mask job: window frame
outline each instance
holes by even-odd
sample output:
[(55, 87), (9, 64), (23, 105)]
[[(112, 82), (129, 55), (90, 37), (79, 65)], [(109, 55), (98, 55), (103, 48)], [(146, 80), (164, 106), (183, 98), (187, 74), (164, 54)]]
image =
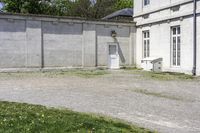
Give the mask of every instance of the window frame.
[(142, 42), (143, 46), (143, 58), (151, 57), (150, 56), (150, 31), (148, 30), (146, 30), (142, 32), (143, 40), (142, 38), (143, 44)]
[(171, 29), (171, 66), (174, 67), (181, 67), (181, 26), (179, 25), (175, 26), (172, 26)]

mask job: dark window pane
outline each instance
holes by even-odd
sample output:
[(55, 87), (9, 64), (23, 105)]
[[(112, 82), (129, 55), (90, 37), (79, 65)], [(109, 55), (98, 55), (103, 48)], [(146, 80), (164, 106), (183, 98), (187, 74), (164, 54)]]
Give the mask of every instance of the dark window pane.
[(177, 30), (177, 34), (180, 34), (181, 32), (180, 27), (178, 27)]
[(146, 55), (146, 51), (144, 51), (144, 58), (148, 57)]
[(177, 37), (177, 44), (180, 44), (181, 40), (180, 42), (180, 37)]
[(151, 37), (150, 36), (148, 31), (147, 34), (147, 38)]
[(146, 39), (144, 42), (144, 58), (146, 58)]
[(117, 51), (117, 46), (115, 45), (109, 45), (109, 54), (112, 55), (116, 55)]
[(151, 56), (150, 55), (150, 49), (149, 45), (149, 41), (148, 39), (147, 48), (147, 57)]
[(180, 52), (178, 52), (177, 55), (177, 65), (180, 66)]
[(144, 0), (144, 5), (147, 5), (147, 0)]
[(144, 5), (146, 5), (150, 4), (150, 0), (144, 0)]
[(173, 53), (173, 65), (176, 65), (176, 55), (177, 54)]
[(173, 28), (173, 35), (176, 35), (176, 28)]
[(173, 37), (173, 44), (176, 44), (176, 37)]

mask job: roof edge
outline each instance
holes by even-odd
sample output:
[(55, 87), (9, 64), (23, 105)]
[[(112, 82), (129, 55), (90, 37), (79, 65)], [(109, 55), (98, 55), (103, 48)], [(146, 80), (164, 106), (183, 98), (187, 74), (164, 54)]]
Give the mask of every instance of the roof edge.
[(28, 14), (16, 13), (0, 12), (0, 16), (7, 16), (5, 15), (14, 16), (28, 17), (32, 17), (45, 18), (50, 18), (59, 20), (62, 19), (68, 19), (80, 21), (88, 21), (99, 22), (114, 23), (118, 23), (131, 24), (135, 24), (135, 22), (133, 21), (124, 20), (126, 21), (118, 20), (119, 21), (114, 20), (116, 21), (112, 20), (105, 20), (99, 19), (85, 18), (81, 17), (65, 16), (58, 16), (48, 15), (32, 14)]

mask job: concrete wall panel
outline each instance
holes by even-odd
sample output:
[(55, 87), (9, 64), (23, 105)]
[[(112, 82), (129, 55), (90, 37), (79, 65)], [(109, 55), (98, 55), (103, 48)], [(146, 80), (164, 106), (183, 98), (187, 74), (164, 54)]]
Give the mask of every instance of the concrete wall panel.
[(41, 67), (42, 59), (41, 61), (42, 55), (42, 48), (41, 50), (42, 43), (41, 45), (42, 41), (41, 26), (41, 21), (28, 21), (26, 22), (27, 30), (26, 28), (27, 42), (27, 67)]
[(26, 65), (26, 27), (25, 29), (26, 24), (24, 20), (16, 20), (0, 19), (0, 60), (0, 68), (18, 68), (25, 67)]
[(83, 32), (83, 49), (84, 47), (83, 52), (84, 52), (83, 56), (84, 56), (83, 62), (83, 66), (88, 67), (95, 67), (97, 64), (97, 60), (96, 62), (97, 57), (96, 52), (97, 52), (96, 47), (97, 43), (96, 45), (96, 25), (92, 24), (84, 24), (83, 27), (84, 31)]
[(82, 66), (82, 24), (73, 24), (63, 23), (53, 24), (50, 22), (44, 22), (43, 25), (43, 35), (44, 43), (43, 41), (44, 53), (44, 67), (69, 67)]

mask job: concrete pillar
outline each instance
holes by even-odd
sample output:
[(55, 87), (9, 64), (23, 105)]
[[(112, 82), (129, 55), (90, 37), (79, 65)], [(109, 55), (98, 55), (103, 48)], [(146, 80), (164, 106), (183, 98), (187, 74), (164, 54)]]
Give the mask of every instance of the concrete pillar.
[(37, 68), (41, 67), (41, 58), (42, 60), (41, 52), (42, 54), (41, 49), (42, 37), (41, 33), (42, 35), (41, 28), (41, 21), (39, 21), (27, 20), (26, 23), (26, 34), (27, 42), (26, 47), (27, 51), (26, 54), (27, 52), (26, 59), (26, 67), (31, 68), (29, 67)]
[(97, 53), (96, 48), (96, 25), (94, 24), (90, 24), (84, 23), (83, 26), (83, 60), (82, 58), (83, 62), (83, 67), (95, 67), (96, 65), (96, 51)]
[(135, 42), (136, 38), (136, 28), (134, 27), (130, 27), (130, 34), (129, 49), (129, 65), (131, 66), (135, 64), (136, 63), (135, 60), (136, 62), (135, 56), (136, 58), (135, 53), (135, 48), (136, 40)]

